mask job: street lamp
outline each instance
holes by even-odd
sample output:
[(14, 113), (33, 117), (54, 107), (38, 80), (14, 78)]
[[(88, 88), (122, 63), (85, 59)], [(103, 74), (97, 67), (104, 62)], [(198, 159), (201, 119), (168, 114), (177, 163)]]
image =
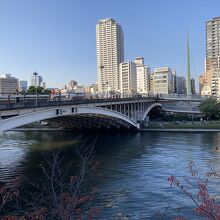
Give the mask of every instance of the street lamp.
[[(101, 64), (99, 67), (101, 71), (101, 79), (102, 77), (103, 73), (102, 75), (102, 69), (104, 69), (104, 65)], [(104, 87), (104, 83), (102, 83), (102, 87), (103, 93), (105, 91)]]
[(108, 93), (109, 89), (108, 84), (110, 83), (106, 82), (107, 88), (107, 100), (108, 98)]
[(35, 76), (35, 90), (36, 100), (36, 104), (38, 100), (37, 99), (37, 84), (36, 80), (38, 73), (36, 71), (32, 74)]

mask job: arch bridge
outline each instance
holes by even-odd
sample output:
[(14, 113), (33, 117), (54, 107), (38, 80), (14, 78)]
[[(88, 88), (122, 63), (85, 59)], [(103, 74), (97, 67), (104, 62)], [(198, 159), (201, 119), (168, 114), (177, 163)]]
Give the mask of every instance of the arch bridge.
[(147, 116), (156, 109), (176, 112), (179, 104), (180, 108), (177, 110), (197, 113), (201, 113), (199, 111), (194, 109), (194, 107), (183, 109), (183, 103), (193, 103), (196, 107), (202, 101), (194, 100), (176, 100), (152, 98), (147, 97), (143, 98), (113, 99), (83, 100), (67, 101), (46, 101), (35, 103), (20, 103), (0, 105), (0, 131), (5, 131), (39, 121), (46, 121), (52, 125), (54, 125), (63, 129), (69, 129), (73, 130), (78, 129), (126, 129), (139, 130), (142, 124), (146, 122)]

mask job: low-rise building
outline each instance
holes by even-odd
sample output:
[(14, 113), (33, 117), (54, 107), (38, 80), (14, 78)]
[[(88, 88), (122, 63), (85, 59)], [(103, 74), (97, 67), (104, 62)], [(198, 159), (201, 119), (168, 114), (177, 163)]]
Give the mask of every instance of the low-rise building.
[(72, 89), (76, 88), (77, 84), (77, 81), (73, 80), (70, 80), (68, 84), (68, 88), (74, 90)]
[(155, 68), (153, 78), (153, 88), (154, 86), (153, 92), (156, 94), (169, 94), (174, 93), (175, 88), (174, 83), (174, 79), (173, 74), (170, 68), (168, 67), (162, 67), (160, 68)]
[(11, 76), (11, 74), (5, 74), (0, 76), (0, 94), (15, 94), (17, 89), (19, 89), (19, 85), (18, 80), (17, 78)]
[(201, 91), (201, 95), (204, 96), (211, 96), (212, 92), (211, 90), (211, 86), (207, 85), (209, 84), (206, 85), (204, 84)]

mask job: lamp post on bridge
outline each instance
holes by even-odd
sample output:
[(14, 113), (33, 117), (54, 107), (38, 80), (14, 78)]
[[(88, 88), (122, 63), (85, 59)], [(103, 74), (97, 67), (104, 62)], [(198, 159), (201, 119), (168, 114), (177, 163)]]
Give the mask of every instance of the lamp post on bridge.
[(36, 104), (38, 100), (37, 97), (37, 84), (36, 80), (38, 73), (36, 71), (32, 74), (35, 76), (35, 90), (36, 100)]
[[(104, 65), (101, 64), (99, 67), (101, 71), (101, 78), (103, 75), (103, 71), (102, 70), (104, 69)], [(104, 87), (105, 83), (102, 83), (102, 91), (104, 92), (105, 91)]]

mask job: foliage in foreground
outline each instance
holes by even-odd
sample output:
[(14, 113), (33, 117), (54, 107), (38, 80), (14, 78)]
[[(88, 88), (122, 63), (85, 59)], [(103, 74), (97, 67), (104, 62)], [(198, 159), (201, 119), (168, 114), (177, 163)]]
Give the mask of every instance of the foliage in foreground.
[[(206, 217), (208, 219), (216, 220), (220, 220), (220, 203), (216, 198), (215, 196), (209, 193), (208, 188), (208, 184), (210, 180), (211, 177), (220, 177), (220, 172), (215, 170), (212, 166), (209, 171), (209, 172), (206, 173), (204, 178), (201, 177), (194, 163), (195, 162), (190, 162), (188, 168), (191, 175), (191, 177), (187, 178), (185, 178), (186, 182), (186, 185), (181, 184), (180, 182), (175, 176), (171, 175), (168, 179), (169, 183), (170, 181), (171, 186), (175, 186), (183, 192), (196, 206), (195, 212), (199, 215)], [(193, 192), (196, 191), (196, 193)]]
[[(86, 215), (90, 220), (99, 214), (100, 210), (97, 208), (91, 208), (91, 202), (94, 198), (95, 188), (85, 188), (87, 178), (97, 169), (99, 162), (92, 160), (94, 147), (96, 140), (92, 143), (83, 145), (76, 148), (76, 152), (80, 159), (80, 165), (77, 174), (72, 176), (68, 177), (69, 181), (65, 182), (68, 169), (67, 167), (64, 171), (61, 167), (63, 159), (60, 150), (52, 154), (52, 158), (44, 158), (48, 166), (42, 166), (42, 170), (47, 181), (39, 185), (29, 182), (31, 186), (36, 188), (37, 193), (32, 194), (27, 198), (24, 193), (19, 191), (19, 180), (15, 179), (10, 184), (0, 187), (0, 214), (0, 218), (3, 220), (26, 220), (63, 219), (61, 220), (81, 219)], [(3, 215), (8, 206), (13, 207), (14, 212), (10, 215)]]

